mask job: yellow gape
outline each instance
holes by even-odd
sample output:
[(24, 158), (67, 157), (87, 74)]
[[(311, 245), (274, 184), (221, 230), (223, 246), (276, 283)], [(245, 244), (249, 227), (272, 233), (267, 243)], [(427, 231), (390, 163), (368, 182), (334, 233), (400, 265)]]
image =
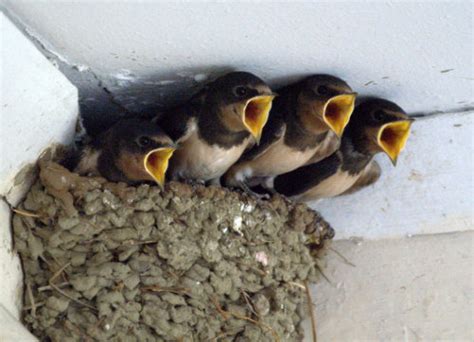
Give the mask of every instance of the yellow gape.
[(154, 150), (153, 150), (146, 155), (144, 159), (144, 165), (145, 169), (160, 186), (163, 187), (165, 182), (165, 177), (166, 171), (168, 167), (169, 161), (175, 149), (171, 148), (159, 148)]
[(390, 158), (393, 164), (396, 165), (397, 160), (398, 156), (405, 146), (407, 140), (410, 132), (410, 128), (413, 120), (402, 120), (388, 123), (384, 125), (379, 129), (377, 137), (377, 143), (382, 149)]
[(349, 121), (355, 105), (356, 93), (349, 94), (345, 94), (339, 95), (333, 97), (327, 101), (324, 107), (324, 111), (323, 118), (326, 124), (335, 132), (338, 137), (342, 136), (344, 129)]
[(242, 121), (247, 129), (252, 135), (256, 140), (258, 145), (260, 140), (263, 129), (268, 119), (274, 97), (274, 95), (262, 95), (251, 98), (247, 101), (244, 108)]

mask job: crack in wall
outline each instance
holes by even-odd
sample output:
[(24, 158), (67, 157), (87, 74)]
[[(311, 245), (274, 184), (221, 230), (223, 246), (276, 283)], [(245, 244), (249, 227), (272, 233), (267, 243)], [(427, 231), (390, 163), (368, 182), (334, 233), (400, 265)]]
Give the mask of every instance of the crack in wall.
[(466, 106), (464, 107), (458, 107), (452, 108), (445, 110), (438, 110), (427, 112), (420, 112), (410, 113), (410, 116), (414, 118), (424, 118), (433, 116), (444, 115), (459, 114), (466, 113), (474, 111), (474, 106)]

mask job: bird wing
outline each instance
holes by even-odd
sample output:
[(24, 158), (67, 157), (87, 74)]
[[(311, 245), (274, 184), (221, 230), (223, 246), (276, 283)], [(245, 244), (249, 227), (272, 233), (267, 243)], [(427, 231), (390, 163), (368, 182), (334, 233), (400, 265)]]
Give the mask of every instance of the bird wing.
[(162, 113), (156, 121), (160, 126), (170, 137), (174, 141), (179, 143), (187, 139), (192, 132), (196, 128), (195, 121), (197, 114), (195, 110), (192, 106), (188, 105), (183, 105), (181, 106), (166, 110), (166, 112)]
[(274, 188), (277, 192), (287, 196), (294, 196), (305, 192), (316, 186), (324, 180), (335, 174), (341, 165), (342, 159), (339, 152), (336, 152), (319, 162), (303, 166), (293, 171), (277, 176), (274, 181)]
[(264, 128), (261, 139), (259, 145), (253, 145), (253, 147), (244, 152), (239, 161), (246, 161), (253, 160), (257, 158), (261, 155), (265, 153), (273, 144), (283, 137), (286, 129), (286, 124), (283, 119), (283, 117), (279, 111), (271, 113), (267, 122)]
[(347, 190), (339, 196), (346, 195), (356, 192), (362, 188), (372, 184), (376, 182), (380, 178), (381, 174), (381, 168), (377, 162), (373, 160), (366, 167), (361, 173), (358, 178), (356, 182)]
[(97, 173), (98, 167), (98, 159), (101, 152), (105, 149), (110, 149), (111, 141), (115, 143), (114, 139), (111, 139), (112, 133), (111, 126), (108, 129), (102, 132), (93, 138), (89, 137), (88, 141), (77, 148), (73, 148), (69, 150), (61, 164), (69, 170), (80, 174)]
[(176, 107), (168, 109), (156, 115), (154, 121), (159, 124), (162, 129), (177, 143), (187, 140), (197, 127), (196, 124), (196, 120), (205, 101), (207, 92), (207, 87), (205, 87), (185, 103)]
[(326, 158), (332, 154), (337, 151), (340, 145), (340, 140), (337, 136), (333, 131), (328, 131), (325, 138), (319, 145), (317, 150), (313, 156), (307, 161), (305, 165), (313, 164), (318, 162)]

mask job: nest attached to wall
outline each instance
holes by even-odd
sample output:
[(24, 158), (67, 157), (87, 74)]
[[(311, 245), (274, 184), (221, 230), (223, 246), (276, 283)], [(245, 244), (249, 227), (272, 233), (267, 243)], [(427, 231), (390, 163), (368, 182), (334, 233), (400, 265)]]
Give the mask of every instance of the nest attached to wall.
[(208, 340), (231, 341), (290, 341), (303, 339), (301, 321), (308, 316), (307, 284), (317, 281), (317, 253), (333, 235), (333, 230), (320, 216), (305, 205), (290, 202), (277, 195), (268, 201), (259, 201), (244, 194), (219, 187), (194, 186), (171, 182), (163, 192), (158, 186), (142, 185), (135, 187), (120, 183), (111, 183), (102, 178), (81, 177), (52, 162), (40, 162), (40, 176), (13, 217), (15, 246), (21, 257), (25, 274), (24, 323), (41, 340), (66, 341), (108, 340), (117, 341), (204, 341)]

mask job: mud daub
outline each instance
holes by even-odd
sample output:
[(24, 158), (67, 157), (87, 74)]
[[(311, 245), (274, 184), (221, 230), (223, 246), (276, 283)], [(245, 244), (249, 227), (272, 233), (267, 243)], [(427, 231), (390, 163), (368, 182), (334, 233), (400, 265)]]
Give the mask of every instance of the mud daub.
[(319, 280), (315, 266), (318, 251), (333, 234), (332, 229), (319, 215), (302, 204), (291, 203), (278, 196), (264, 202), (259, 202), (243, 194), (216, 187), (191, 186), (178, 183), (169, 183), (163, 192), (157, 186), (141, 185), (136, 187), (108, 182), (101, 178), (81, 177), (52, 162), (41, 162), (40, 176), (13, 218), (15, 245), (22, 259), (25, 275), (25, 289), (23, 319), (28, 328), (42, 340), (65, 341), (167, 341), (171, 340), (192, 341), (218, 340), (223, 341), (293, 341), (302, 339), (301, 320), (309, 315), (303, 283)]

